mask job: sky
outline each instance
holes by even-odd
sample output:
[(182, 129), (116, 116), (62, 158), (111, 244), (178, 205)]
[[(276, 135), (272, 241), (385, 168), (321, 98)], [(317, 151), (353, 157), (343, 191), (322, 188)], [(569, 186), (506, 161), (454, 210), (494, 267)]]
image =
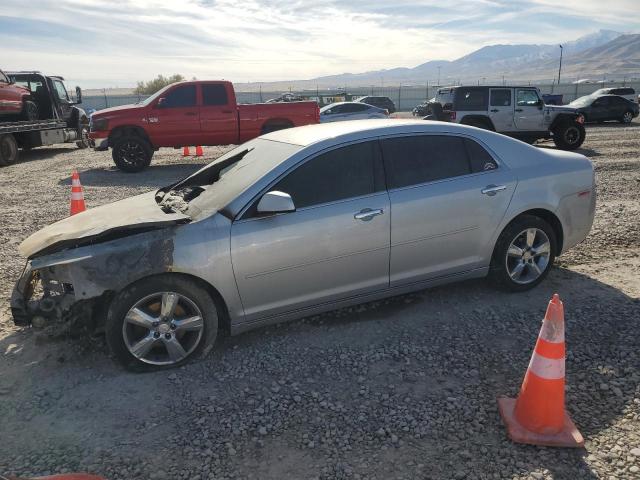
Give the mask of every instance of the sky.
[(263, 82), (292, 79), (304, 79), (347, 72), (355, 73), (402, 66), (412, 67), (430, 60), (454, 60), (483, 46), (492, 44), (561, 43), (601, 29), (640, 32), (640, 0), (467, 0), (446, 1), (374, 0), (305, 0), (289, 1), (267, 0), (28, 0), (1, 0), (0, 5), (0, 68), (6, 70), (36, 70), (64, 76), (70, 84), (85, 88), (129, 87), (160, 74), (180, 73), (188, 78), (223, 79), (239, 82)]

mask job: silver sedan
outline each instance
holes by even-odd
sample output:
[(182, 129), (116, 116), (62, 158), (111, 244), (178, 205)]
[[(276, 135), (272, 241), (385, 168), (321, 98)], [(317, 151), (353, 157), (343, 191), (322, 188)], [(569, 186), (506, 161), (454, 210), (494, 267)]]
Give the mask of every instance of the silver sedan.
[[(373, 120), (309, 126), (275, 132), (241, 145), (187, 178), (159, 190), (102, 206), (52, 224), (26, 239), (19, 248), (29, 261), (14, 290), (11, 304), (16, 324), (43, 328), (64, 321), (76, 326), (104, 329), (109, 347), (126, 367), (138, 369), (176, 366), (210, 351), (220, 330), (237, 333), (265, 324), (303, 317), (324, 311), (459, 280), (489, 276), (499, 286), (516, 292), (532, 288), (544, 279), (557, 256), (585, 239), (591, 227), (596, 204), (592, 163), (580, 154), (534, 147), (492, 132), (450, 123), (390, 120)], [(39, 282), (42, 296), (32, 293)]]
[(363, 103), (355, 102), (338, 102), (326, 106), (320, 109), (320, 122), (325, 123), (341, 121), (379, 118), (380, 119), (387, 119), (389, 116), (389, 111), (385, 109)]

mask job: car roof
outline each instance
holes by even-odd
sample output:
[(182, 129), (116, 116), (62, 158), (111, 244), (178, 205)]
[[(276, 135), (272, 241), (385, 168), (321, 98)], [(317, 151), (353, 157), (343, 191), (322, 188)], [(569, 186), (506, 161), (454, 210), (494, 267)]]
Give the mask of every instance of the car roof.
[(440, 122), (417, 120), (382, 119), (358, 120), (326, 123), (281, 130), (264, 135), (262, 138), (296, 145), (305, 146), (330, 140), (335, 141), (349, 141), (387, 135), (410, 133), (469, 133), (470, 127), (447, 122)]

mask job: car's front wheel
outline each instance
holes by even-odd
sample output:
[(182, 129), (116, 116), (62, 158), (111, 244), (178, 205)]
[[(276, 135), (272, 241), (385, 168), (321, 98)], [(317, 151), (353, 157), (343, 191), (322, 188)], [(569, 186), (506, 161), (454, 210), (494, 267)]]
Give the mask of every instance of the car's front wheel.
[(183, 364), (193, 358), (207, 353), (215, 342), (218, 328), (218, 315), (216, 307), (209, 293), (191, 278), (175, 275), (162, 275), (142, 280), (124, 289), (113, 300), (107, 315), (106, 330), (107, 342), (116, 359), (127, 368), (136, 371), (175, 367)]
[(565, 122), (557, 126), (553, 131), (553, 141), (558, 148), (564, 150), (574, 150), (580, 147), (584, 141), (586, 136), (586, 132), (584, 126), (576, 122)]
[(530, 215), (523, 215), (512, 222), (506, 227), (499, 237), (494, 250), (490, 270), (491, 279), (505, 289), (516, 292), (531, 289), (540, 283), (547, 275), (554, 261), (557, 251), (557, 242), (555, 232), (547, 222), (538, 217)]
[(150, 165), (153, 154), (153, 150), (150, 144), (142, 137), (135, 135), (118, 137), (114, 142), (112, 152), (112, 157), (116, 165), (119, 169), (129, 173), (139, 172)]

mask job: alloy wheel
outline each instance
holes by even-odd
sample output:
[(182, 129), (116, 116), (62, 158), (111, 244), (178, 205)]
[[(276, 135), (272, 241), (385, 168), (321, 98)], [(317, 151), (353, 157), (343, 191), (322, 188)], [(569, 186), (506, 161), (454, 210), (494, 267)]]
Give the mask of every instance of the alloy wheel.
[(625, 112), (623, 116), (623, 123), (631, 123), (631, 122), (633, 118), (633, 114), (630, 112)]
[(126, 163), (130, 165), (137, 166), (145, 163), (145, 152), (143, 148), (138, 142), (128, 141), (121, 146), (121, 154), (122, 158)]
[(204, 322), (202, 313), (196, 304), (186, 296), (173, 292), (157, 292), (141, 299), (130, 308), (125, 316), (122, 331), (124, 342), (130, 353), (139, 360), (145, 363), (153, 365), (172, 365), (180, 362), (189, 356), (197, 347), (202, 337), (204, 330)]
[(545, 271), (548, 267), (551, 254), (551, 244), (549, 238), (543, 230), (536, 228), (529, 228), (519, 233), (512, 241), (508, 247), (505, 261), (508, 274), (513, 282), (520, 284), (528, 284), (537, 280)]
[(577, 127), (571, 126), (566, 129), (564, 133), (564, 139), (567, 144), (572, 145), (576, 143), (579, 139), (580, 137), (580, 133)]

